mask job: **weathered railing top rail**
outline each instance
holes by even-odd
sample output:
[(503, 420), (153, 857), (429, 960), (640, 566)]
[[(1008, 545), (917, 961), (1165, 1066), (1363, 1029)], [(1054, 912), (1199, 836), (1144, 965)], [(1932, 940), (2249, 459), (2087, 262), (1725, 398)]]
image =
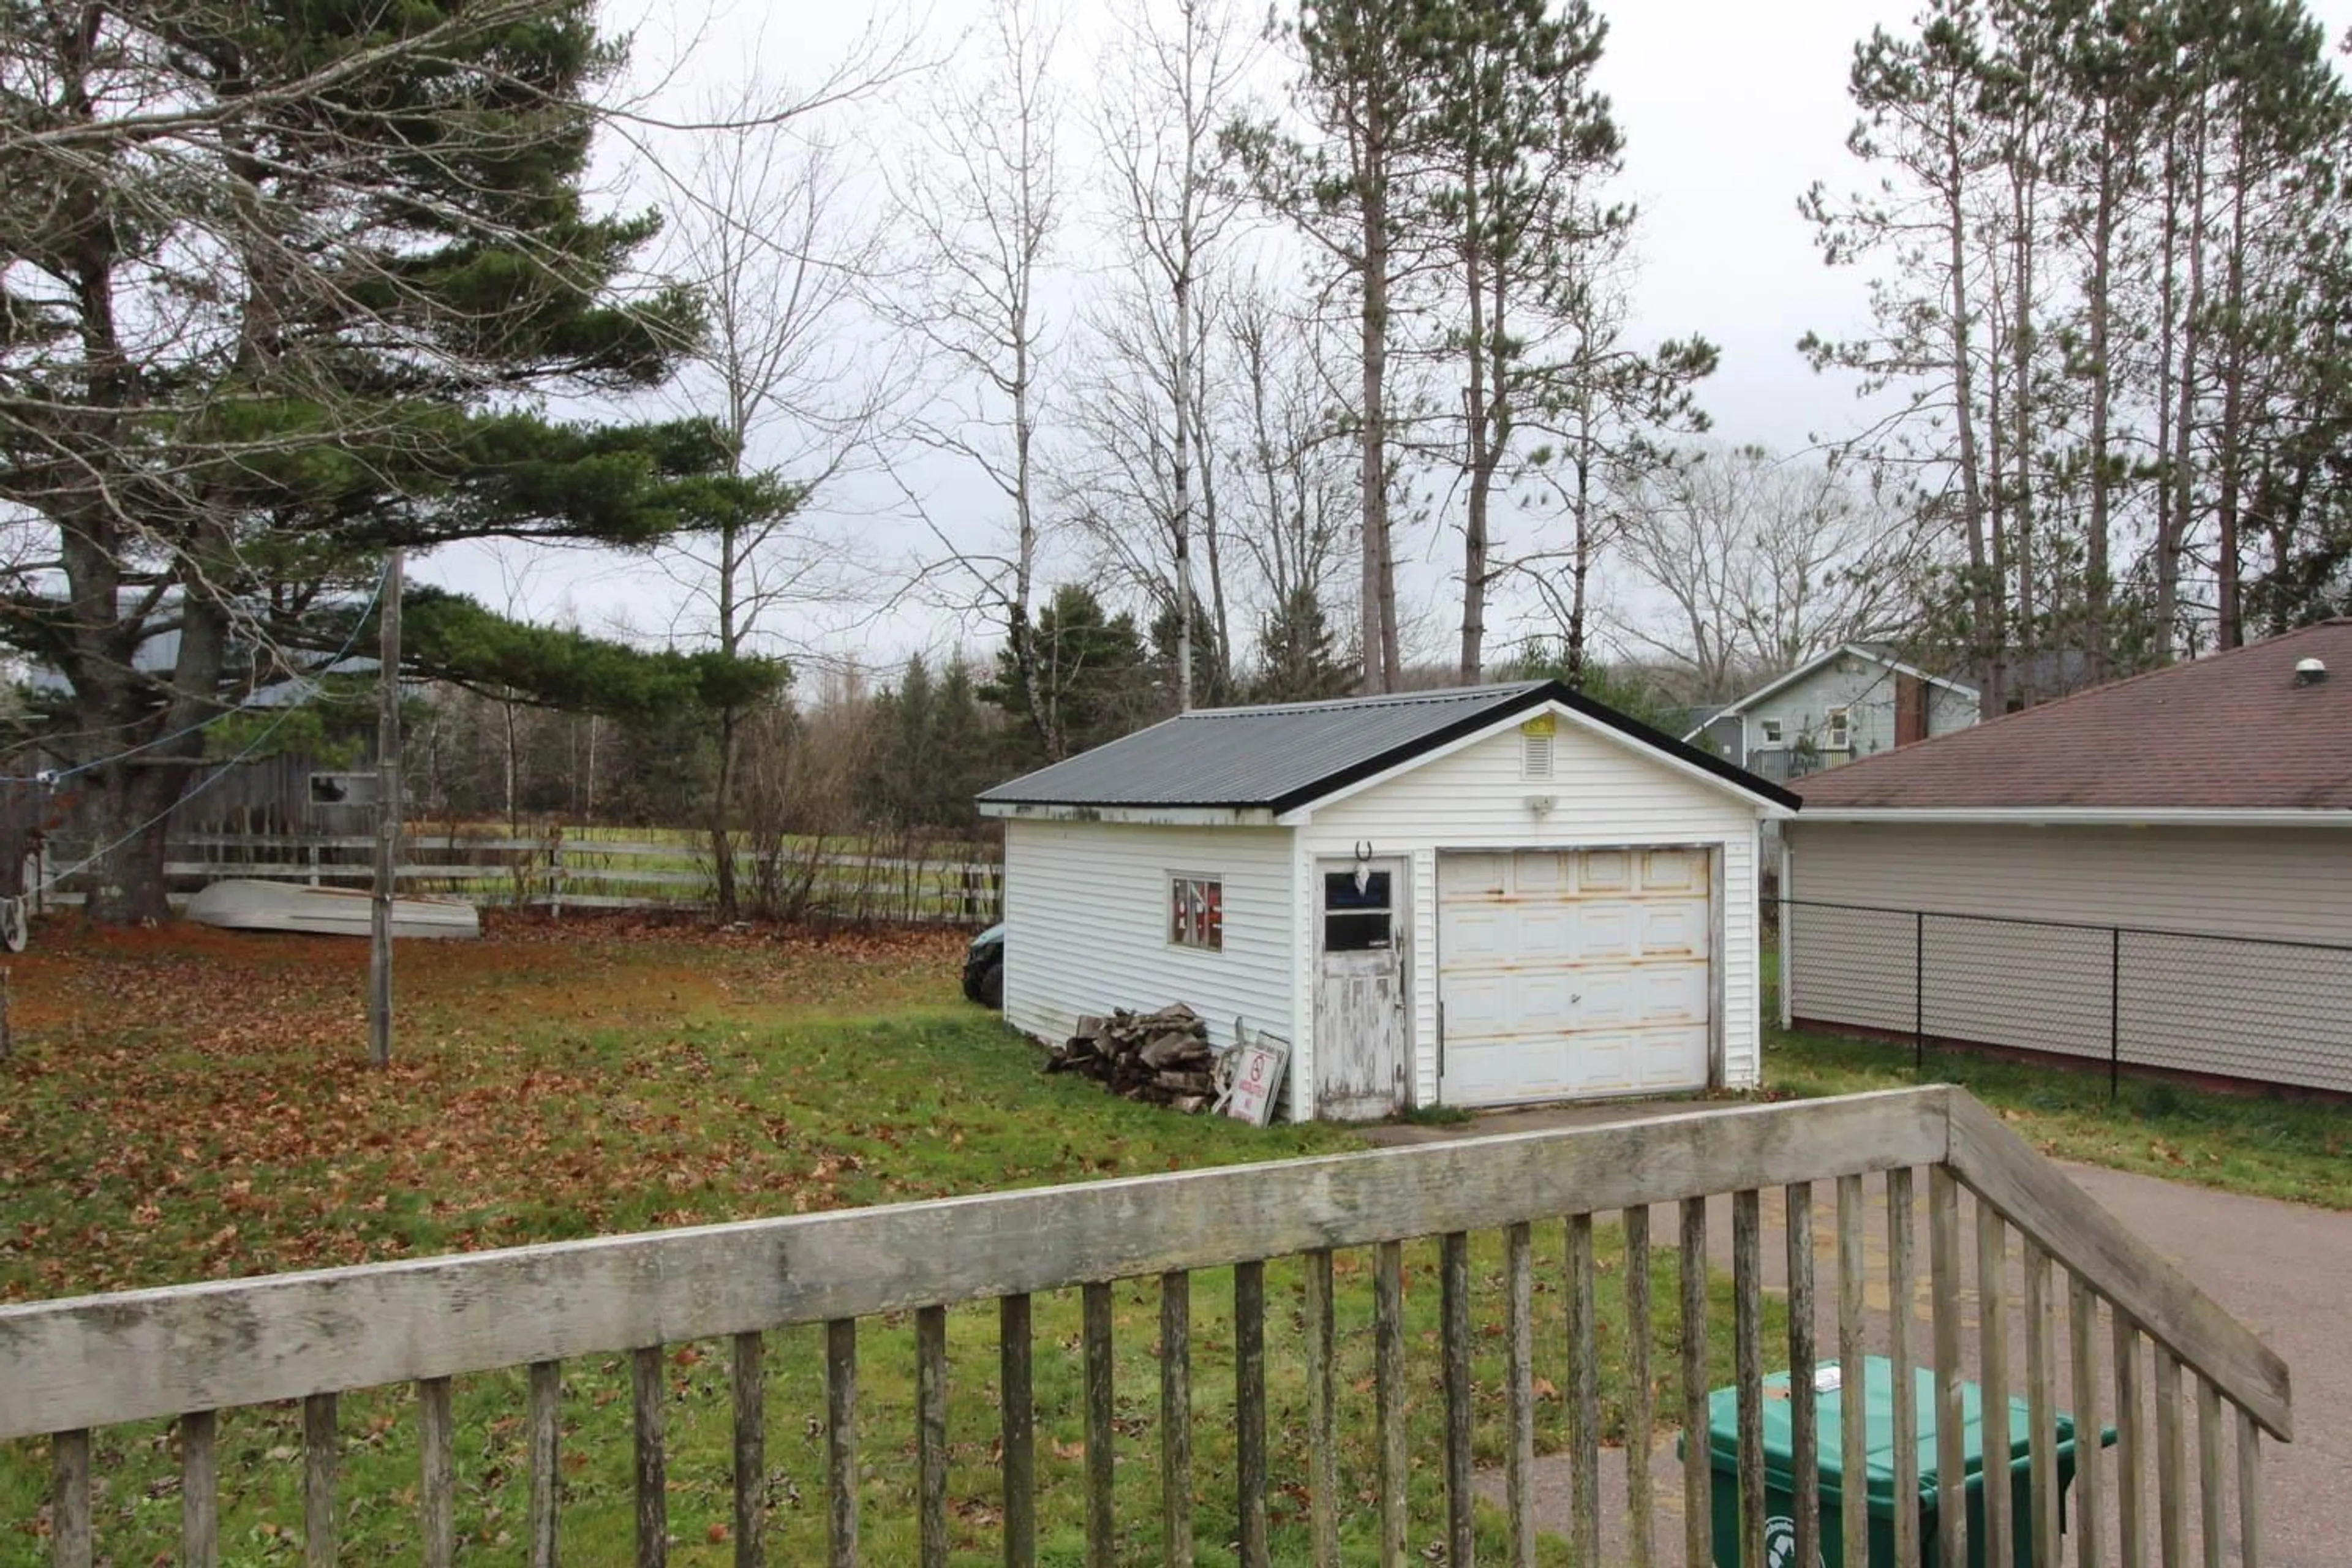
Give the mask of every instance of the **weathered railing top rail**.
[(1919, 1166), (1942, 1166), (2278, 1438), (2291, 1435), (2288, 1371), (2275, 1354), (1963, 1092), (1927, 1088), (1820, 1100), (1705, 1110), (1641, 1121), (677, 1230), (0, 1308), (0, 1439), (488, 1370), (589, 1354), (1459, 1232)]

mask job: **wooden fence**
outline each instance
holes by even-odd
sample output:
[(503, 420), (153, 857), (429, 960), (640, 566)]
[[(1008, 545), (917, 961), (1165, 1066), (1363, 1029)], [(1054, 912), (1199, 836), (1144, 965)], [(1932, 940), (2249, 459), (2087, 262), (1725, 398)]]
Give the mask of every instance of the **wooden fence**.
[[(621, 841), (563, 836), (501, 837), (404, 830), (396, 878), (403, 892), (465, 897), (478, 904), (562, 909), (705, 910), (715, 901), (715, 866), (709, 845), (679, 841)], [(766, 852), (740, 847), (735, 857), (740, 906), (744, 911), (865, 922), (988, 925), (1002, 917), (1002, 862), (871, 851), (805, 839)], [(215, 835), (175, 837), (167, 846), (166, 871), (176, 904), (212, 880), (237, 878), (352, 887), (372, 884), (374, 838), (367, 835)], [(25, 887), (39, 888), (86, 852), (69, 838), (45, 843), (24, 868)], [(32, 907), (79, 906), (83, 894), (71, 877), (35, 896)]]
[[(1336, 1565), (1343, 1531), (1375, 1535), (1382, 1564), (1407, 1562), (1409, 1466), (1444, 1468), (1443, 1561), (1473, 1562), (1474, 1458), (1483, 1425), (1502, 1455), (1509, 1563), (1533, 1564), (1538, 1530), (1566, 1535), (1576, 1563), (1601, 1561), (1594, 1215), (1622, 1211), (1629, 1432), (1652, 1430), (1651, 1208), (1668, 1204), (1678, 1226), (1682, 1426), (1695, 1456), (1708, 1453), (1709, 1197), (1728, 1194), (1738, 1405), (1734, 1520), (1744, 1563), (1815, 1562), (1822, 1530), (1816, 1320), (1834, 1317), (1837, 1363), (1856, 1370), (1872, 1352), (1892, 1363), (1895, 1563), (2010, 1563), (2021, 1531), (2037, 1565), (2061, 1562), (2060, 1400), (2088, 1433), (2112, 1415), (2119, 1447), (2080, 1445), (2066, 1515), (2084, 1563), (2104, 1563), (2185, 1564), (2192, 1529), (2206, 1563), (2262, 1561), (2262, 1441), (2291, 1436), (2288, 1372), (2276, 1356), (1972, 1099), (1937, 1087), (1246, 1167), (1211, 1170), (0, 1308), (0, 1440), (47, 1436), (53, 1470), (47, 1520), (56, 1568), (93, 1563), (92, 1428), (161, 1417), (177, 1420), (184, 1562), (210, 1568), (217, 1555), (218, 1409), (301, 1400), (301, 1472), (308, 1563), (337, 1560), (339, 1394), (413, 1384), (420, 1439), (415, 1520), (428, 1568), (455, 1561), (452, 1376), (527, 1365), (528, 1561), (552, 1568), (562, 1532), (558, 1391), (564, 1359), (625, 1353), (633, 1371), (635, 1563), (661, 1568), (669, 1550), (664, 1346), (721, 1338), (732, 1352), (734, 1562), (765, 1562), (764, 1334), (787, 1325), (824, 1323), (826, 1557), (837, 1568), (861, 1563), (860, 1442), (899, 1452), (899, 1434), (860, 1429), (860, 1323), (913, 1313), (915, 1560), (935, 1568), (950, 1560), (948, 1313), (990, 1303), (1001, 1350), (985, 1397), (999, 1410), (1002, 1561), (1026, 1568), (1037, 1560), (1038, 1473), (1032, 1381), (1033, 1297), (1070, 1288), (1082, 1294), (1085, 1561), (1108, 1568), (1118, 1549), (1113, 1458), (1137, 1430), (1114, 1405), (1113, 1282), (1156, 1278), (1160, 1556), (1188, 1565), (1202, 1531), (1236, 1543), (1244, 1568), (1269, 1563), (1269, 1496), (1302, 1498), (1308, 1560)], [(1195, 1520), (1191, 1305), (1195, 1271), (1231, 1268), (1236, 1516)], [(2031, 1499), (2013, 1514), (2006, 1484), (1970, 1497), (1963, 1479), (1964, 1194), (1973, 1200), (1977, 1352), (1984, 1409), (2011, 1411), (2011, 1331), (2021, 1331)], [(1376, 1430), (1369, 1476), (1340, 1476), (1335, 1423), (1335, 1298), (1367, 1271), (1333, 1267), (1337, 1250), (1369, 1248)], [(1265, 1267), (1293, 1258), (1303, 1266), (1304, 1474), (1269, 1474)], [(1404, 1421), (1407, 1356), (1401, 1247), (1439, 1238), (1443, 1451), (1410, 1455)], [(1714, 1562), (1714, 1477), (1705, 1461), (1685, 1467), (1680, 1543), (1657, 1539), (1646, 1439), (1627, 1445), (1625, 1562)], [(1502, 1399), (1481, 1401), (1472, 1382), (1471, 1235), (1501, 1232)], [(1538, 1356), (1566, 1349), (1567, 1508), (1539, 1518), (1534, 1481)], [(1768, 1555), (1763, 1409), (1785, 1398), (1795, 1460), (1785, 1517), (1794, 1555)], [(1786, 1208), (1788, 1338), (1767, 1352), (1760, 1214), (1767, 1188)], [(1866, 1322), (1868, 1184), (1883, 1184), (1887, 1322)], [(1813, 1201), (1816, 1183), (1834, 1183), (1834, 1303), (1817, 1300)], [(1932, 1332), (1916, 1345), (1915, 1183), (1927, 1184)], [(1538, 1283), (1530, 1228), (1565, 1216), (1565, 1276)], [(1844, 1563), (1870, 1562), (1864, 1507), (1841, 1510)], [(1935, 1415), (1935, 1479), (1920, 1480), (1921, 1392)], [(1864, 1422), (1842, 1424), (1844, 1475), (1864, 1473)], [(2011, 1317), (2012, 1231), (2022, 1268), (2022, 1320)]]

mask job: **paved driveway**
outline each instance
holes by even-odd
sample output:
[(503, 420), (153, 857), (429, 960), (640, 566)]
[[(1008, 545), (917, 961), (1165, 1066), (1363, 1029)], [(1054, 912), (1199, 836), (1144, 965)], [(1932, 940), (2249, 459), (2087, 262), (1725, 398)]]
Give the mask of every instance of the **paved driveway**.
[[(2090, 1167), (2066, 1165), (2071, 1178), (2276, 1349), (2292, 1371), (2296, 1442), (2264, 1446), (2270, 1568), (2339, 1568), (2352, 1561), (2352, 1215)], [(1603, 1122), (1637, 1115), (1682, 1113), (1700, 1107), (1672, 1103), (1654, 1107), (1568, 1108), (1505, 1114), (1451, 1128), (1403, 1127), (1371, 1130), (1375, 1142), (1400, 1143)], [(1826, 1362), (1836, 1355), (1834, 1184), (1814, 1189), (1820, 1354)], [(1873, 1179), (1870, 1194), (1870, 1348), (1882, 1352), (1892, 1307), (1885, 1286), (1884, 1185)], [(1679, 1548), (1681, 1479), (1670, 1435), (1651, 1456), (1660, 1542)], [(1924, 1361), (1930, 1339), (1924, 1179), (1916, 1220), (1920, 1289), (1912, 1307), (1914, 1355)], [(1780, 1194), (1766, 1194), (1762, 1253), (1768, 1285), (1785, 1281), (1786, 1221)], [(1538, 1461), (1538, 1505), (1547, 1521), (1565, 1521), (1568, 1493), (1565, 1461), (1556, 1455)], [(1623, 1466), (1604, 1457), (1604, 1531), (1612, 1561), (1622, 1561)], [(2012, 1238), (2009, 1348), (2012, 1393), (2022, 1391), (2021, 1283)], [(1719, 1267), (1729, 1267), (1729, 1200), (1710, 1205), (1709, 1243)], [(1974, 1289), (1964, 1292), (1967, 1358), (1975, 1375), (1977, 1302)], [(2071, 1388), (2063, 1320), (2055, 1331), (2061, 1389)], [(2105, 1332), (2101, 1331), (2103, 1418), (2112, 1420), (2112, 1387), (2104, 1371)], [(2235, 1496), (2228, 1512), (2230, 1560), (2237, 1560)], [(1962, 1237), (1966, 1272), (1973, 1274), (1974, 1241), (1971, 1231)], [(1654, 1217), (1654, 1237), (1675, 1235), (1669, 1215)], [(2193, 1419), (2188, 1436), (2191, 1486), (2197, 1462)], [(1481, 1479), (1499, 1503), (1498, 1474)], [(2188, 1548), (2198, 1553), (2197, 1523), (2192, 1516)], [(1767, 1346), (1767, 1366), (1786, 1363)], [(2234, 1465), (2224, 1462), (2233, 1489)]]

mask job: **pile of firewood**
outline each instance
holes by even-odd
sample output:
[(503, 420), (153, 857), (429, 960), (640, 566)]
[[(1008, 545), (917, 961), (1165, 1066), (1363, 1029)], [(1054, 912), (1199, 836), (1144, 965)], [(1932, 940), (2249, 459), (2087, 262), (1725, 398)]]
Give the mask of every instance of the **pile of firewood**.
[(1066, 1043), (1048, 1047), (1046, 1072), (1076, 1071), (1104, 1083), (1113, 1092), (1135, 1101), (1161, 1105), (1190, 1115), (1211, 1109), (1218, 1093), (1213, 1069), (1216, 1052), (1210, 1044), (1206, 1024), (1186, 1005), (1177, 1004), (1146, 1015), (1117, 1010), (1108, 1017), (1082, 1016)]

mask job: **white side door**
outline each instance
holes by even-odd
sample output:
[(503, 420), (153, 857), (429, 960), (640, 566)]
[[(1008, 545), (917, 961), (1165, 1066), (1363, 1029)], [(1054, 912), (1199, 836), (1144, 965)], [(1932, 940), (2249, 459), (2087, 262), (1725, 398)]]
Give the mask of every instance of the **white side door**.
[(1369, 1120), (1389, 1115), (1408, 1104), (1410, 1053), (1405, 940), (1410, 925), (1405, 862), (1383, 858), (1364, 862), (1334, 858), (1317, 862), (1309, 896), (1314, 900), (1316, 958), (1314, 1048), (1317, 1114), (1327, 1120)]

